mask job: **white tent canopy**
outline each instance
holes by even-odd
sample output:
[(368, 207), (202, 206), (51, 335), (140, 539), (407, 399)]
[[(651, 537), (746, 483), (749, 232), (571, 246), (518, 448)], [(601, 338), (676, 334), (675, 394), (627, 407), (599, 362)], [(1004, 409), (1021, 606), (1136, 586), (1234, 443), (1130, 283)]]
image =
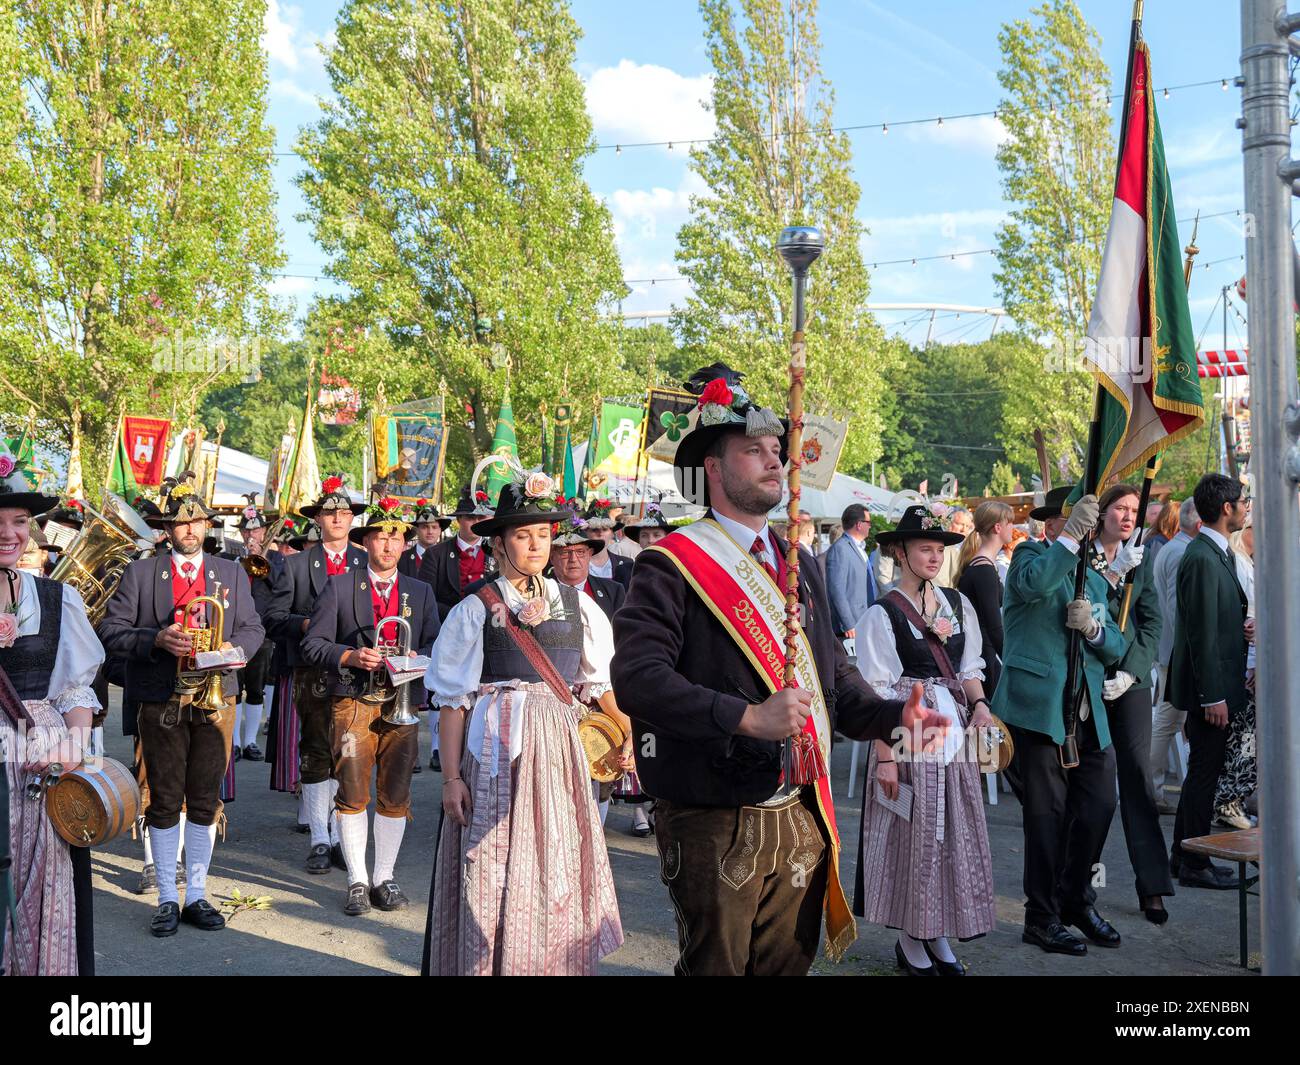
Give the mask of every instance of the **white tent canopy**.
[[(817, 521), (838, 522), (845, 509), (855, 503), (863, 505), (869, 513), (891, 516), (900, 508), (894, 499), (899, 493), (872, 485), (868, 482), (837, 472), (833, 476), (831, 487), (826, 491), (804, 488), (801, 492), (801, 509), (807, 510)], [(783, 494), (782, 503), (768, 515), (771, 521), (785, 521), (787, 516), (788, 491)]]

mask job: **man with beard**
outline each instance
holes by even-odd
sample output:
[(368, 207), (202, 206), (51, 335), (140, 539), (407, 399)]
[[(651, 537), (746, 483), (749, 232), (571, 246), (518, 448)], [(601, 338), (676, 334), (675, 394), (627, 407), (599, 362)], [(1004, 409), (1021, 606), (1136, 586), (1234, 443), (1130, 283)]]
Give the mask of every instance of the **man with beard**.
[(719, 363), (698, 371), (685, 386), (700, 399), (698, 427), (682, 438), (674, 462), (680, 491), (710, 507), (707, 518), (669, 534), (639, 555), (627, 600), (614, 619), (616, 647), (611, 676), (620, 707), (633, 719), (640, 784), (657, 802), (657, 831), (662, 877), (674, 904), (679, 938), (678, 974), (805, 974), (815, 955), (825, 914), (830, 955), (839, 957), (856, 935), (838, 873), (839, 843), (826, 768), (832, 726), (853, 739), (882, 739), (928, 729), (931, 744), (945, 733), (940, 717), (922, 703), (920, 684), (905, 703), (879, 699), (849, 662), (833, 630), (825, 587), (811, 555), (801, 551), (798, 584), (802, 626), (796, 640), (796, 686), (783, 686), (783, 642), (786, 557), (765, 519), (781, 499), (787, 427), (772, 411), (756, 406), (741, 385), (742, 375)]
[[(177, 674), (193, 652), (194, 638), (187, 630), (209, 627), (215, 619), (212, 603), (193, 604), (202, 597), (215, 596), (223, 603), (223, 626), (211, 635), (211, 650), (237, 647), (247, 663), (262, 645), (264, 629), (254, 607), (248, 578), (237, 562), (204, 554), (202, 547), (212, 514), (186, 478), (171, 488), (161, 513), (149, 523), (165, 529), (172, 551), (132, 562), (124, 572), (97, 632), (107, 652), (126, 659), (124, 701), (138, 700), (138, 723), (142, 759), (147, 768), (150, 799), (146, 816), (157, 872), (160, 905), (150, 924), (153, 936), (173, 936), (182, 920), (205, 931), (224, 928), (224, 917), (205, 899), (205, 883), (215, 838), (215, 827), (223, 809), (220, 793), (231, 751), (237, 681), (233, 671), (222, 672), (223, 709), (209, 712), (195, 704), (199, 693), (176, 694)], [(183, 805), (187, 816), (183, 842), (188, 862), (186, 907), (179, 907), (176, 871)]]

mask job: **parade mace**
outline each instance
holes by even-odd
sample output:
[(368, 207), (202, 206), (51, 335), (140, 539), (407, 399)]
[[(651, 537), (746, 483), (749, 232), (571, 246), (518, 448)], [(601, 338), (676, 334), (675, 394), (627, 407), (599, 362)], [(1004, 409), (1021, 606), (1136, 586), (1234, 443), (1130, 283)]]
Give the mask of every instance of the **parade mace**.
[[(798, 572), (799, 567), (797, 522), (801, 492), (800, 475), (802, 459), (803, 398), (806, 371), (805, 314), (805, 294), (808, 271), (824, 250), (824, 241), (818, 228), (791, 225), (781, 232), (776, 249), (792, 274), (794, 330), (790, 350), (788, 406), (789, 427), (788, 450), (789, 456), (787, 534), (787, 585), (785, 591), (785, 656), (783, 682), (785, 687), (794, 686), (797, 641), (799, 632)], [(823, 761), (816, 738), (806, 730), (794, 739), (799, 746), (797, 765), (790, 738), (785, 741), (781, 750), (786, 782), (808, 782), (809, 777), (815, 778)]]

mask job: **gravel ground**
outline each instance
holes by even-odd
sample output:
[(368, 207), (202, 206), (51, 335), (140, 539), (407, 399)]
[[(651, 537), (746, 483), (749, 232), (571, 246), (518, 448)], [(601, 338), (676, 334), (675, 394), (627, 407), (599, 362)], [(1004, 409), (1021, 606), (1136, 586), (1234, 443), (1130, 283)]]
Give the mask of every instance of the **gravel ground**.
[[(102, 975), (345, 975), (418, 973), (438, 817), (441, 777), (427, 769), (413, 778), (413, 821), (407, 828), (396, 877), (411, 900), (409, 910), (350, 919), (342, 913), (346, 874), (310, 875), (303, 869), (309, 838), (293, 831), (297, 807), (292, 797), (269, 791), (267, 764), (242, 761), (237, 765), (237, 798), (227, 807), (230, 825), (226, 840), (217, 844), (207, 893), (214, 902), (237, 892), (273, 898), (269, 910), (238, 912), (224, 932), (214, 935), (183, 925), (175, 937), (158, 941), (147, 932), (157, 895), (134, 895), (142, 860), (141, 846), (128, 835), (95, 853), (97, 971)], [(1167, 903), (1172, 918), (1163, 928), (1150, 925), (1139, 913), (1118, 815), (1104, 854), (1108, 884), (1099, 891), (1098, 909), (1123, 933), (1120, 950), (1091, 949), (1084, 959), (1048, 955), (1019, 941), (1022, 915), (1020, 808), (1012, 795), (1003, 793), (997, 806), (986, 806), (997, 894), (998, 927), (988, 936), (957, 948), (973, 975), (1239, 975), (1236, 893), (1185, 889)], [(676, 952), (675, 932), (665, 889), (660, 885), (654, 839), (630, 836), (631, 807), (616, 805), (611, 809), (606, 834), (626, 937), (624, 947), (603, 961), (603, 974), (641, 975), (670, 973)], [(887, 929), (861, 925), (858, 939), (838, 967), (819, 959), (813, 972), (828, 975), (894, 974), (893, 936)], [(847, 857), (841, 875), (851, 885), (861, 796), (846, 798), (850, 744), (837, 744), (831, 770)], [(130, 764), (130, 740), (112, 733), (121, 720), (116, 711), (109, 716), (108, 754)], [(1249, 902), (1252, 965), (1258, 965), (1258, 899)], [(423, 759), (428, 762), (428, 731), (422, 726)], [(1168, 837), (1173, 817), (1162, 821)]]

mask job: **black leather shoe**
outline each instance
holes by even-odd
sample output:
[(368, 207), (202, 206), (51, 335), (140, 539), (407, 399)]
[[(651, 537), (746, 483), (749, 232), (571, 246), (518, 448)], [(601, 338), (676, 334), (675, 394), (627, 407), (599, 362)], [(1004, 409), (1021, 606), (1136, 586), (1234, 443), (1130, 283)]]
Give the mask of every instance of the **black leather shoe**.
[(161, 904), (151, 919), (150, 930), (152, 935), (159, 938), (172, 936), (177, 932), (180, 918), (180, 908), (178, 902), (167, 902)]
[(429, 763), (429, 768), (436, 772), (442, 773), (442, 770), (439, 753), (438, 751), (433, 751)]
[(293, 827), (293, 831), (300, 834), (306, 834), (310, 832), (310, 825), (297, 823)]
[(315, 874), (326, 874), (332, 869), (331, 854), (331, 847), (327, 844), (317, 844), (312, 846), (310, 853), (306, 861), (306, 868), (308, 872)]
[(966, 976), (966, 970), (960, 961), (948, 962), (939, 959), (931, 948), (928, 941), (923, 941), (923, 946), (933, 965), (940, 976)]
[(1240, 883), (1237, 875), (1229, 869), (1211, 864), (1205, 869), (1194, 869), (1184, 866), (1177, 882), (1182, 886), (1222, 890), (1238, 888)]
[(241, 760), (242, 756), (242, 750), (238, 745), (234, 745), (231, 754), (231, 761), (237, 762)]
[(1094, 906), (1087, 906), (1084, 910), (1074, 913), (1062, 913), (1062, 922), (1079, 928), (1089, 940), (1099, 946), (1107, 948), (1118, 948), (1121, 944), (1121, 937), (1117, 930), (1099, 914)]
[(420, 762), (417, 758), (412, 767), (412, 775), (422, 773), (423, 768)]
[(252, 743), (243, 748), (243, 758), (251, 762), (261, 762), (265, 761), (265, 757), (256, 743)]
[(341, 844), (336, 843), (332, 845), (330, 852), (331, 862), (333, 867), (344, 871), (347, 867), (341, 847)]
[(370, 900), (376, 908), (385, 911), (401, 910), (408, 906), (409, 901), (400, 888), (395, 880), (390, 878), (371, 888), (369, 894)]
[(896, 959), (898, 967), (905, 970), (910, 976), (938, 976), (935, 966), (917, 967), (911, 964), (903, 952), (900, 943), (896, 941), (895, 948)]
[(362, 915), (370, 911), (371, 907), (368, 897), (368, 889), (366, 884), (360, 882), (349, 885), (348, 898), (344, 908), (344, 914), (351, 916), (357, 916)]
[(134, 892), (138, 895), (143, 895), (157, 890), (157, 883), (156, 866), (151, 863), (144, 866), (141, 871), (140, 881)]
[(1162, 896), (1156, 895), (1144, 897), (1139, 896), (1139, 907), (1148, 921), (1157, 925), (1162, 925), (1167, 922), (1169, 915), (1168, 911), (1164, 908)]
[(1022, 933), (1022, 941), (1039, 946), (1044, 952), (1080, 956), (1087, 954), (1087, 946), (1058, 921), (1047, 925), (1039, 925), (1025, 924)]
[(214, 931), (224, 929), (226, 922), (223, 916), (204, 899), (199, 899), (185, 906), (180, 915), (182, 921), (205, 931)]
[(187, 883), (187, 872), (185, 864), (178, 860), (176, 868), (176, 883), (178, 887), (184, 887)]

